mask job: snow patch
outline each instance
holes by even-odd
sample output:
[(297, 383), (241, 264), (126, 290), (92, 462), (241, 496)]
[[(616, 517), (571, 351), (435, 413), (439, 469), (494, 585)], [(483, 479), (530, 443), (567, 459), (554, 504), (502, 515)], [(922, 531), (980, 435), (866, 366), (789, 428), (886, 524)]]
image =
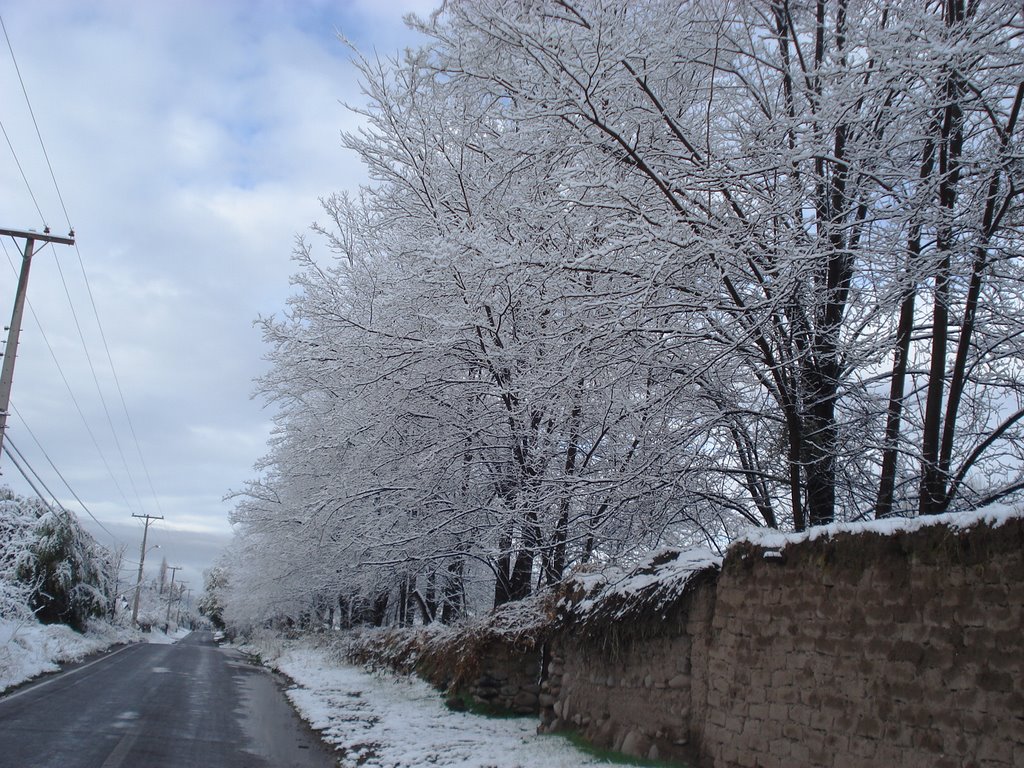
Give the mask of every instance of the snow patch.
[(606, 764), (581, 752), (560, 737), (536, 735), (536, 718), (494, 719), (447, 709), (438, 692), (417, 678), (397, 676), (391, 673), (370, 674), (355, 667), (333, 663), (325, 650), (298, 645), (284, 650), (274, 665), (298, 684), (286, 693), (298, 711), (338, 752), (343, 767), (396, 768), (423, 766), (474, 768), (572, 768)]
[(174, 644), (189, 634), (191, 630), (179, 627), (169, 632), (165, 632), (155, 629), (147, 633), (143, 633), (142, 638), (145, 642), (152, 644)]
[(1024, 505), (993, 504), (977, 510), (911, 518), (896, 517), (850, 523), (837, 523), (812, 527), (800, 533), (787, 533), (765, 528), (752, 529), (736, 539), (731, 546), (744, 543), (779, 552), (789, 545), (844, 534), (854, 535), (868, 533), (883, 535), (894, 535), (914, 532), (932, 526), (945, 526), (952, 530), (965, 530), (981, 524), (997, 527), (1012, 519), (1024, 518)]
[(58, 671), (61, 663), (75, 662), (93, 653), (105, 650), (114, 645), (139, 641), (139, 632), (92, 621), (86, 634), (80, 634), (63, 624), (44, 625), (34, 620), (0, 619), (0, 692), (44, 673)]

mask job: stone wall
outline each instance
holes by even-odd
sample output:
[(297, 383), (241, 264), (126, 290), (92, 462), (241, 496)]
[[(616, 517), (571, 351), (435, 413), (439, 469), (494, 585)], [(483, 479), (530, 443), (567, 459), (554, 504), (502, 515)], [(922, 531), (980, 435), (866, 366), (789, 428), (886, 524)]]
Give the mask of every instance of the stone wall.
[(476, 706), (490, 712), (524, 715), (537, 715), (540, 709), (539, 702), (541, 666), (541, 649), (534, 647), (521, 647), (497, 641), (492, 641), (479, 650), (480, 656), (476, 674), (448, 688), (449, 701), (454, 701), (460, 696), (468, 696)]
[(707, 644), (714, 607), (714, 580), (705, 580), (690, 589), (678, 603), (654, 620), (620, 623), (606, 627), (595, 627), (593, 632), (568, 632), (552, 643), (552, 656), (542, 694), (542, 730), (549, 732), (567, 729), (579, 730), (593, 744), (643, 758), (689, 760), (694, 756), (692, 744), (696, 736), (694, 715), (700, 715), (706, 693)]
[(845, 533), (792, 543), (779, 550), (746, 544), (732, 547), (718, 575), (701, 580), (674, 605), (645, 620), (578, 631), (569, 626), (554, 641), (542, 699), (544, 728), (576, 728), (592, 741), (635, 755), (673, 759), (718, 768), (736, 766), (849, 768), (974, 766), (978, 768), (1024, 766), (1024, 520), (1011, 518), (994, 527), (982, 523), (966, 530), (935, 524), (910, 533)]

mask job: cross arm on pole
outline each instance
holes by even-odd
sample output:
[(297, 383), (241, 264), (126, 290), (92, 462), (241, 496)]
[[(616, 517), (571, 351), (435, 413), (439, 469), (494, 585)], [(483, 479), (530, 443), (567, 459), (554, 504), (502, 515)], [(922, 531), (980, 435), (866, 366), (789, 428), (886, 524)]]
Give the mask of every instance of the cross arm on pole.
[(2, 366), (0, 370), (0, 446), (2, 446), (7, 423), (15, 361), (17, 354), (23, 312), (26, 299), (29, 272), (36, 242), (56, 243), (70, 245), (75, 243), (73, 229), (67, 237), (50, 234), (48, 227), (43, 233), (38, 232), (5, 228), (0, 228), (0, 236), (8, 236), (25, 240), (24, 250), (15, 299)]
[(73, 230), (66, 236), (54, 235), (47, 231), (41, 232), (0, 228), (0, 236), (9, 236), (20, 239), (26, 239), (70, 245), (75, 243), (74, 231)]

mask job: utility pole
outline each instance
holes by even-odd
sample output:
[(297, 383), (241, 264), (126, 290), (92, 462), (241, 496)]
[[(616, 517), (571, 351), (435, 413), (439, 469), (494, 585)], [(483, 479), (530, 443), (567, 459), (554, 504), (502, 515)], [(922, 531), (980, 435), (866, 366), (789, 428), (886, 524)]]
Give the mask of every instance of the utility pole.
[(148, 532), (148, 528), (152, 520), (162, 520), (163, 516), (140, 515), (132, 513), (132, 517), (145, 520), (137, 581), (135, 592), (132, 616), (132, 623), (136, 625), (139, 608), (140, 594), (143, 576), (145, 553), (146, 555), (146, 544)]
[(25, 240), (23, 257), (8, 336), (0, 378), (0, 451), (2, 451), (3, 441), (6, 429), (14, 369), (27, 289), (30, 267), (36, 241), (73, 245), (75, 241), (73, 229), (67, 237), (51, 235), (47, 226), (42, 233), (0, 228), (0, 235)]
[[(181, 617), (181, 613), (182, 603), (184, 603), (186, 610), (186, 618), (190, 618), (188, 614), (191, 602), (191, 588), (187, 587), (188, 582), (179, 582), (180, 591), (177, 610), (176, 611), (176, 622), (180, 627)], [(191, 622), (189, 628), (192, 629)]]
[(165, 621), (169, 629), (169, 623), (171, 606), (174, 596), (174, 582), (177, 570), (180, 570), (184, 567), (174, 566), (168, 566), (168, 570), (172, 571), (172, 577), (168, 595), (167, 613)]

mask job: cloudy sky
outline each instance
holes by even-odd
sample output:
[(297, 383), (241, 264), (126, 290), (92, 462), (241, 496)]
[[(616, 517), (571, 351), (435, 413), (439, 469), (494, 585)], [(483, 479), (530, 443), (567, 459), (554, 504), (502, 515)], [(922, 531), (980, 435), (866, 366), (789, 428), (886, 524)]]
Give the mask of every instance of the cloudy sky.
[[(254, 379), (266, 366), (255, 317), (281, 312), (290, 291), (292, 243), (320, 216), (319, 198), (366, 182), (357, 160), (340, 146), (339, 134), (359, 124), (342, 103), (361, 104), (360, 86), (341, 33), (363, 51), (391, 55), (418, 40), (401, 22), (405, 12), (428, 13), (434, 0), (0, 0), (0, 12), (8, 39), (0, 39), (0, 229), (76, 230), (77, 247), (47, 246), (33, 258), (27, 310), (17, 361), (7, 436), (58, 499), (85, 520), (107, 546), (128, 545), (127, 559), (136, 559), (143, 527), (131, 514), (163, 515), (149, 532), (153, 570), (162, 554), (194, 588), (230, 536), (228, 493), (242, 486), (264, 449), (273, 413), (251, 398)], [(23, 243), (5, 237), (0, 255), (0, 320), (8, 325)], [(0, 459), (1, 482), (26, 495), (32, 490), (5, 454)], [(108, 532), (89, 521), (73, 495), (77, 495)]]

